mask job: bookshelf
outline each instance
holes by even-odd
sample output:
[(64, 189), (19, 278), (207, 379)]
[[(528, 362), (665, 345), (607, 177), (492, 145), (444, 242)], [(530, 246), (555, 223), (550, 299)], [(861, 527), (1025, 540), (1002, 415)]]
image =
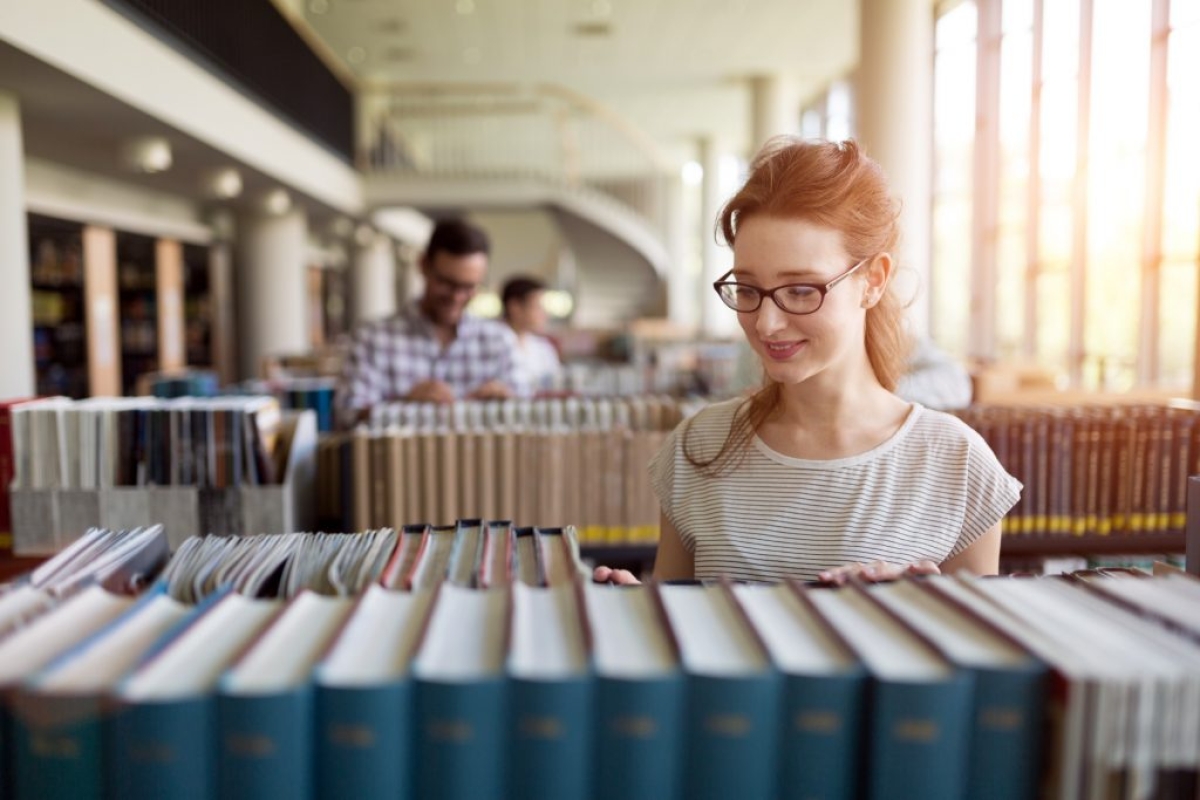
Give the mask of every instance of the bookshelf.
[(117, 263), (121, 356), (121, 380), (122, 394), (134, 395), (139, 375), (159, 370), (158, 307), (154, 238), (119, 231), (117, 235)]
[(185, 243), (182, 248), (184, 312), (183, 317), (185, 358), (187, 366), (213, 368), (216, 362), (214, 347), (214, 323), (212, 285), (208, 247)]
[(88, 397), (89, 389), (87, 320), (83, 248), (83, 225), (38, 215), (28, 215), (34, 351), (37, 393), (41, 395), (63, 395), (75, 398)]

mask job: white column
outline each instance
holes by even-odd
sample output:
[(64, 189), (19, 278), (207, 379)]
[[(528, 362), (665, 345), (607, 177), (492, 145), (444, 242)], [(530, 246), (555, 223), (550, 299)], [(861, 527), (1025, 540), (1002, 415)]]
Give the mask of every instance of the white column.
[(395, 314), (397, 306), (397, 274), (395, 250), (391, 239), (384, 234), (378, 232), (367, 245), (355, 247), (349, 279), (350, 324), (355, 325), (370, 320), (383, 318)]
[(306, 308), (307, 222), (303, 211), (294, 210), (282, 215), (248, 214), (241, 219), (238, 228), (236, 279), (237, 286), (239, 371), (242, 378), (260, 377), (263, 356), (301, 353), (309, 351)]
[(688, 228), (684, 213), (683, 182), (680, 174), (668, 175), (662, 178), (664, 192), (665, 236), (670, 260), (666, 283), (668, 319), (674, 324), (690, 327), (698, 325), (700, 317), (695, 300), (698, 291), (696, 276), (688, 272), (687, 263), (686, 233)]
[(751, 121), (748, 158), (752, 158), (768, 139), (776, 135), (797, 133), (799, 128), (799, 96), (794, 82), (781, 75), (753, 76), (749, 80)]
[(0, 362), (0, 399), (31, 395), (35, 392), (35, 378), (32, 336), (31, 288), (25, 200), (24, 157), (19, 104), (15, 95), (0, 91), (0, 284), (5, 288), (0, 294), (0, 341), (4, 345), (5, 356)]
[(715, 233), (715, 227), (718, 215), (727, 198), (723, 196), (720, 173), (721, 153), (715, 140), (707, 136), (699, 141), (698, 159), (703, 169), (700, 231), (702, 239), (701, 251), (702, 263), (700, 286), (701, 329), (704, 333), (712, 335), (728, 335), (736, 329), (736, 316), (723, 305), (711, 287), (712, 282), (717, 280), (732, 267), (732, 254), (730, 249), (722, 244), (718, 245)]
[(888, 174), (893, 192), (902, 202), (900, 264), (914, 271), (918, 282), (915, 301), (909, 312), (916, 332), (929, 332), (929, 286), (931, 247), (933, 34), (934, 16), (932, 0), (862, 0), (860, 12), (860, 58), (856, 79), (857, 139)]

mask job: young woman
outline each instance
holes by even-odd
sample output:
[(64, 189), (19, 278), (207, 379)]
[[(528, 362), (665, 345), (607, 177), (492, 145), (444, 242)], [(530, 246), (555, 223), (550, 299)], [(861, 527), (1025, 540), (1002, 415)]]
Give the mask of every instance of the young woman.
[[(893, 393), (908, 356), (902, 305), (891, 289), (898, 210), (881, 169), (853, 142), (829, 143), (780, 138), (770, 141), (752, 164), (748, 181), (723, 209), (719, 229), (734, 253), (734, 269), (714, 286), (739, 323), (766, 372), (765, 387), (749, 399), (716, 403), (676, 428), (649, 467), (662, 510), (660, 539), (654, 574), (660, 580), (727, 577), (748, 580), (802, 579), (841, 582), (854, 574), (873, 581), (904, 573), (968, 570), (980, 575), (998, 572), (1001, 518), (1019, 498), (1020, 483), (1005, 472), (983, 439), (957, 418), (903, 400)], [(622, 583), (637, 582), (628, 571), (597, 567), (594, 579)]]

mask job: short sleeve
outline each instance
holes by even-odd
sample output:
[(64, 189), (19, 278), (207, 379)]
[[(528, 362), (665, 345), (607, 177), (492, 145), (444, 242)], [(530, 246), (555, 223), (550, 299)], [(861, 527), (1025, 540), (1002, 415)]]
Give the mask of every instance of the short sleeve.
[(968, 445), (965, 508), (962, 528), (957, 542), (949, 555), (953, 557), (967, 548), (1004, 517), (1017, 501), (1023, 488), (1022, 484), (1006, 471), (985, 441), (975, 431), (969, 430), (967, 436)]
[(675, 525), (676, 529), (680, 529), (674, 506), (674, 499), (676, 479), (676, 463), (679, 453), (680, 432), (686, 422), (680, 424), (669, 434), (661, 447), (649, 463), (648, 470), (652, 486), (658, 498), (663, 514)]

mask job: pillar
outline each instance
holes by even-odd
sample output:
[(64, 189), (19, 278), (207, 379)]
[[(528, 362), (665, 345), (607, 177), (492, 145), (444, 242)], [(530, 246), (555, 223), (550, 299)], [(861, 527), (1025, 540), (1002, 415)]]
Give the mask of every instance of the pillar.
[(297, 354), (309, 351), (306, 310), (307, 220), (303, 211), (292, 210), (284, 214), (248, 213), (241, 218), (238, 231), (236, 274), (238, 317), (238, 340), (239, 372), (242, 379), (261, 376), (263, 358), (269, 355)]
[(0, 282), (5, 288), (0, 294), (0, 339), (4, 344), (6, 355), (0, 362), (0, 399), (32, 395), (35, 391), (35, 377), (32, 332), (31, 284), (25, 198), (23, 142), (19, 104), (15, 95), (0, 91)]
[(395, 249), (390, 238), (383, 233), (375, 233), (367, 244), (357, 246), (354, 252), (349, 275), (350, 325), (355, 325), (366, 321), (383, 318), (395, 314), (397, 306), (397, 267)]
[(888, 174), (893, 194), (902, 202), (899, 264), (915, 272), (915, 300), (909, 312), (915, 331), (922, 335), (929, 331), (929, 286), (932, 232), (932, 114), (934, 9), (930, 0), (862, 0), (860, 14), (860, 58), (856, 79), (857, 139)]

